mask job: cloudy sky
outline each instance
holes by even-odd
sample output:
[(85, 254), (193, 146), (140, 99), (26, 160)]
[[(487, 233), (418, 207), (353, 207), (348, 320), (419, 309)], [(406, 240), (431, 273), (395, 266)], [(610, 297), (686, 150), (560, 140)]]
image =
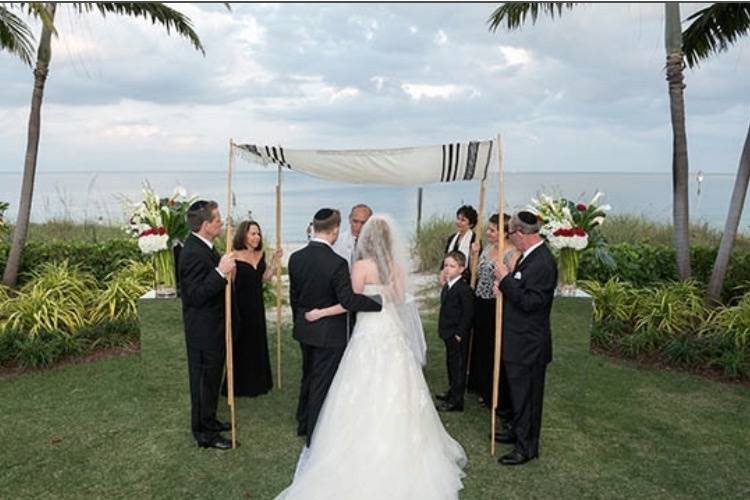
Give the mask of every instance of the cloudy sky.
[[(241, 142), (280, 143), (289, 147), (312, 148), (396, 147), (505, 136), (506, 168), (516, 171), (670, 171), (671, 139), (666, 83), (664, 77), (663, 8), (661, 4), (585, 5), (555, 21), (546, 19), (515, 32), (488, 33), (486, 21), (496, 4), (266, 4), (234, 5), (231, 13), (217, 5), (180, 4), (176, 7), (191, 18), (207, 52), (205, 58), (187, 43), (142, 20), (73, 15), (67, 6), (61, 7), (43, 113), (39, 171), (80, 170), (225, 170), (228, 138)], [(750, 119), (750, 37), (696, 70), (686, 71), (686, 100), (691, 171), (734, 172)], [(0, 171), (21, 172), (32, 78), (30, 69), (7, 53), (0, 53)], [(683, 5), (683, 18), (701, 6)]]

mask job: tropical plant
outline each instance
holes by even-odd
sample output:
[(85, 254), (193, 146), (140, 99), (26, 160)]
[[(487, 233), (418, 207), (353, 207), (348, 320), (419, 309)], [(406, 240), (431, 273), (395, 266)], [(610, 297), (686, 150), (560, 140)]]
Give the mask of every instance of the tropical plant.
[(664, 335), (671, 336), (699, 331), (709, 312), (703, 299), (703, 292), (696, 282), (692, 281), (677, 282), (663, 286), (648, 288), (639, 294), (636, 306), (636, 314), (635, 331), (657, 332)]
[(0, 201), (0, 239), (3, 238), (8, 229), (8, 225), (5, 219), (4, 215), (9, 205), (7, 202)]
[[(682, 45), (679, 18), (679, 3), (665, 3), (665, 35), (667, 54), (667, 78), (669, 85), (670, 106), (673, 130), (673, 200), (674, 236), (678, 271), (681, 279), (686, 280), (690, 277), (688, 186), (688, 163), (683, 91), (684, 87)], [(553, 2), (509, 2), (503, 4), (494, 11), (488, 21), (490, 30), (495, 32), (504, 22), (508, 30), (519, 29), (529, 15), (533, 25), (541, 13), (552, 17), (561, 16), (564, 9), (573, 9), (579, 3)]]
[[(728, 50), (729, 46), (750, 32), (750, 3), (715, 3), (691, 15), (687, 20), (692, 22), (683, 33), (683, 46), (687, 63), (692, 69), (712, 55)], [(723, 233), (707, 290), (707, 299), (713, 303), (718, 303), (727, 272), (731, 254), (735, 241), (750, 179), (750, 128), (749, 126), (745, 139), (739, 162), (738, 170)]]
[[(27, 145), (18, 214), (10, 250), (3, 277), (3, 283), (12, 287), (16, 285), (29, 224), (41, 126), (41, 106), (51, 58), (51, 37), (57, 34), (54, 22), (58, 2), (39, 3), (35, 2), (8, 4), (0, 9), (0, 47), (20, 57), (23, 61), (31, 66), (31, 29), (19, 18), (11, 13), (9, 8), (15, 7), (25, 11), (34, 18), (43, 21), (34, 70), (34, 81), (28, 126)], [(179, 12), (161, 3), (151, 2), (138, 3), (112, 2), (80, 2), (69, 4), (76, 13), (81, 14), (97, 11), (103, 16), (113, 14), (140, 17), (151, 20), (153, 24), (161, 24), (170, 34), (173, 30), (178, 34), (188, 39), (195, 48), (205, 54), (203, 47), (188, 18)]]
[(632, 285), (615, 277), (610, 279), (603, 283), (595, 281), (585, 280), (580, 282), (581, 288), (589, 293), (592, 297), (593, 318), (594, 322), (599, 323), (614, 320), (624, 322), (630, 321), (633, 317), (634, 311), (636, 304), (636, 299)]
[(132, 320), (137, 319), (138, 313), (137, 299), (151, 287), (152, 281), (151, 275), (152, 271), (151, 266), (145, 263), (133, 261), (129, 266), (112, 274), (107, 281), (104, 289), (97, 293), (90, 316), (91, 323), (94, 324), (106, 321), (123, 320)]

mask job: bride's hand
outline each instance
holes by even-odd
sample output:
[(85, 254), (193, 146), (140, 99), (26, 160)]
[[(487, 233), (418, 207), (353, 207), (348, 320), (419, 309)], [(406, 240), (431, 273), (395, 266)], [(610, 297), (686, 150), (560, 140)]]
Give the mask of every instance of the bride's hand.
[(314, 322), (323, 317), (322, 311), (319, 309), (314, 309), (305, 313), (305, 319), (309, 322)]

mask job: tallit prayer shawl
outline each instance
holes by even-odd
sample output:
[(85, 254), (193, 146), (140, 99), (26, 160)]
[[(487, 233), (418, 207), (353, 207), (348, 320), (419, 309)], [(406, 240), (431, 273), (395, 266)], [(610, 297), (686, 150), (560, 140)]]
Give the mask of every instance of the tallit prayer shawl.
[(436, 146), (384, 149), (347, 150), (298, 150), (275, 146), (247, 144), (235, 145), (245, 159), (268, 166), (275, 165), (317, 177), (335, 181), (358, 183), (419, 186), (432, 183), (466, 181), (486, 178), (495, 147), (493, 140), (451, 143)]

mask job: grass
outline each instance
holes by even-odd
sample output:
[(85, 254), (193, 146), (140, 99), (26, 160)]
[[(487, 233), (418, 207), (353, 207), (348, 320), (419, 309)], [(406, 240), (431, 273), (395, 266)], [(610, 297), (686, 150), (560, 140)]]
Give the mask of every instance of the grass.
[[(300, 363), (298, 346), (285, 331), (283, 388), (258, 399), (237, 399), (239, 449), (229, 452), (197, 449), (189, 432), (189, 407), (184, 344), (179, 306), (177, 301), (149, 301), (142, 306), (142, 354), (123, 357), (0, 381), (0, 444), (0, 498), (271, 498), (289, 483), (302, 441), (294, 435), (294, 418)], [(682, 373), (641, 368), (588, 354), (589, 305), (585, 300), (565, 299), (556, 302), (553, 317), (555, 360), (548, 370), (542, 438), (541, 459), (519, 468), (501, 468), (488, 453), (489, 414), (469, 398), (465, 413), (442, 415), (449, 432), (464, 445), (470, 459), (462, 499), (519, 498), (737, 498), (750, 496), (750, 476), (745, 468), (750, 461), (750, 435), (747, 431), (747, 417), (750, 413), (750, 389), (737, 385), (721, 384)], [(430, 355), (426, 376), (433, 392), (445, 389), (444, 351), (436, 335), (434, 310), (424, 315)], [(508, 448), (499, 444), (499, 454)]]

